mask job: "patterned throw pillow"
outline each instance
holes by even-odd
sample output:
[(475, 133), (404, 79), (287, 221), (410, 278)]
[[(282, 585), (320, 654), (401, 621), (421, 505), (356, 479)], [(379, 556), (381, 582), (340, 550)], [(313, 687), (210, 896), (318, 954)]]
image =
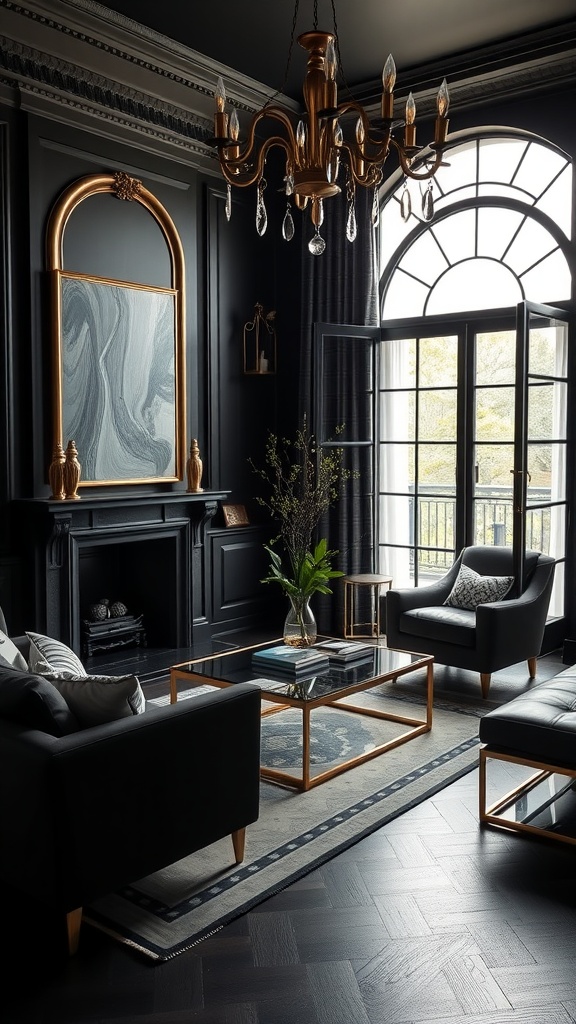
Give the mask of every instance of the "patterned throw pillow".
[(31, 672), (43, 675), (53, 673), (62, 678), (66, 676), (72, 677), (83, 676), (87, 674), (81, 662), (74, 652), (62, 642), (28, 630), (26, 634), (30, 642), (29, 667)]
[(45, 678), (57, 689), (80, 724), (82, 728), (98, 725), (143, 713), (146, 708), (144, 695), (137, 677), (133, 675), (117, 676), (89, 676), (85, 674), (73, 677), (67, 674), (63, 677), (59, 674), (46, 674)]
[(514, 576), (482, 576), (466, 565), (461, 565), (457, 578), (449, 595), (443, 604), (467, 610), (475, 610), (478, 605), (498, 601), (505, 597), (512, 587), (514, 580)]

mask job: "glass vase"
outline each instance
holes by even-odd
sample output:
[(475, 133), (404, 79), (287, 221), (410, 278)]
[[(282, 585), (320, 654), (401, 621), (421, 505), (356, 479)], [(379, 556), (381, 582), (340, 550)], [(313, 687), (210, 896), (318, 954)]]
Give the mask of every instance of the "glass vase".
[(313, 645), (317, 638), (317, 624), (311, 609), (308, 598), (302, 598), (290, 597), (290, 607), (284, 625), (283, 636), (285, 644), (296, 647), (307, 647)]

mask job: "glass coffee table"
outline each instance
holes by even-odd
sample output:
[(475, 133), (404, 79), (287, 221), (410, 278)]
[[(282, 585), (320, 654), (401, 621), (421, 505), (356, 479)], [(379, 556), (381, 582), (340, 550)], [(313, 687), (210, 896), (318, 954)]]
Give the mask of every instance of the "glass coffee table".
[[(179, 683), (185, 682), (188, 688), (207, 684), (221, 688), (244, 682), (253, 682), (260, 687), (262, 696), (262, 715), (267, 716), (293, 707), (302, 711), (302, 774), (297, 776), (264, 765), (260, 768), (262, 778), (303, 791), (307, 791), (333, 777), (429, 731), (432, 727), (433, 703), (433, 656), (397, 651), (375, 641), (365, 659), (344, 668), (336, 668), (332, 662), (314, 675), (289, 679), (252, 666), (252, 656), (256, 651), (274, 646), (283, 646), (283, 640), (278, 640), (193, 660), (172, 666), (170, 670), (170, 703), (177, 702)], [(310, 754), (310, 721), (313, 711), (320, 707), (336, 708), (392, 722), (408, 728), (369, 749), (316, 774), (311, 775)], [(393, 688), (398, 678), (422, 669), (426, 672), (425, 714), (419, 718), (372, 706), (347, 702), (354, 695), (390, 683), (390, 697), (394, 696)], [(331, 638), (318, 636), (318, 642)]]

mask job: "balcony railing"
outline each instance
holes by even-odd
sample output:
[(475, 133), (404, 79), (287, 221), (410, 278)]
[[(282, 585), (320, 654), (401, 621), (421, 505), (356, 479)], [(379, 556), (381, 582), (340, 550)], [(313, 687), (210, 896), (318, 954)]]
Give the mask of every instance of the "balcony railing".
[[(446, 570), (453, 563), (455, 542), (454, 527), (456, 498), (453, 489), (442, 494), (442, 488), (435, 487), (421, 488), (418, 497), (418, 538), (420, 571)], [(501, 487), (477, 486), (475, 490), (474, 514), (475, 518), (475, 543), (493, 545), (511, 545), (513, 532), (513, 511), (511, 488)], [(550, 548), (550, 528), (551, 508), (530, 508), (535, 505), (545, 504), (551, 500), (550, 488), (529, 488), (527, 497), (526, 530), (526, 547), (546, 553)], [(414, 497), (410, 497), (410, 545), (414, 544)], [(433, 493), (426, 497), (426, 489)]]

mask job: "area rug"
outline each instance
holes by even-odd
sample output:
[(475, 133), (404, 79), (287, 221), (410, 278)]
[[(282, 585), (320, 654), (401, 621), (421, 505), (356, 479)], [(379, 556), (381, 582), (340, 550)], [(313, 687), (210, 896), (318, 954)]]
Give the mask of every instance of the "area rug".
[[(304, 794), (269, 782), (261, 782), (260, 818), (247, 829), (245, 859), (241, 865), (234, 865), (231, 838), (227, 838), (92, 904), (83, 919), (155, 961), (164, 961), (182, 953), (245, 912), (473, 769), (478, 759), (478, 721), (483, 705), (461, 707), (451, 701), (439, 700), (435, 702), (432, 730), (343, 773)], [(312, 713), (311, 762), (315, 770), (321, 770), (379, 742), (394, 729), (404, 729), (374, 718), (334, 709), (320, 709)], [(262, 763), (293, 772), (299, 770), (301, 745), (300, 713), (291, 709), (262, 720)], [(412, 687), (399, 688), (391, 702), (390, 693), (381, 695), (387, 709), (419, 718), (424, 712), (424, 685), (413, 677)], [(369, 700), (378, 699), (378, 691), (371, 691)], [(194, 697), (194, 689), (179, 698)]]

